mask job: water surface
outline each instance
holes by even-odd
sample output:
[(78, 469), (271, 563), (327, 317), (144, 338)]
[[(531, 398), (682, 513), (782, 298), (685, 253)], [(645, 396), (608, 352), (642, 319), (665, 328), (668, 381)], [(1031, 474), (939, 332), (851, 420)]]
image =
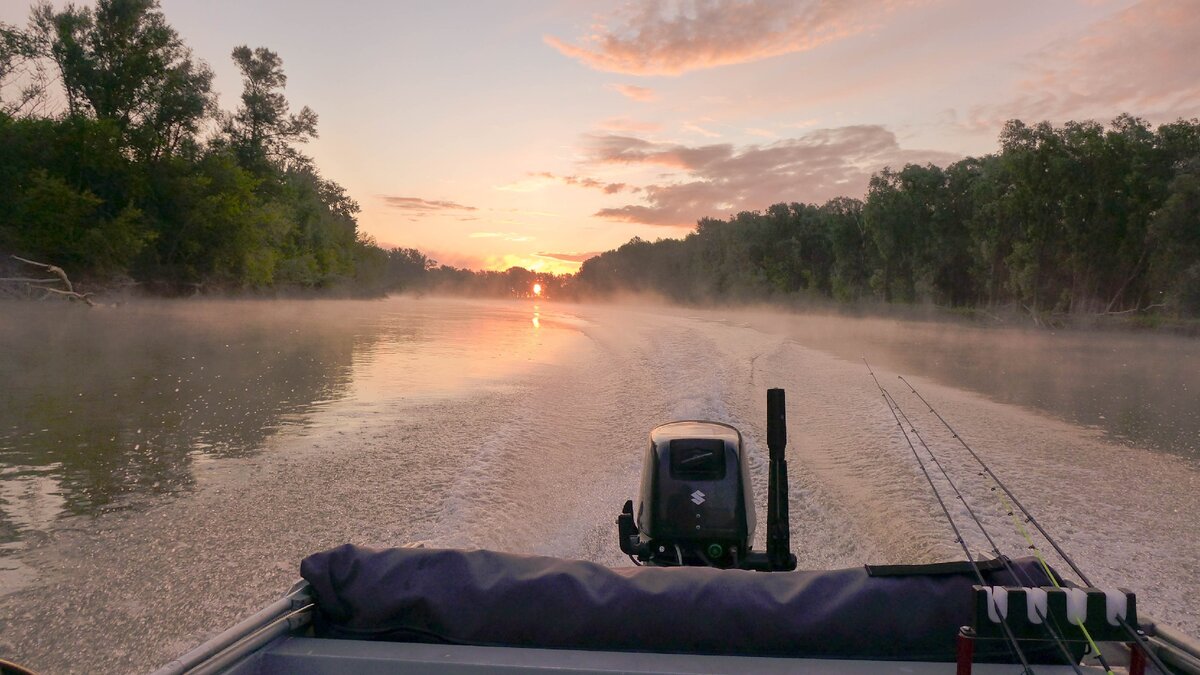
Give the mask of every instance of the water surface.
[[(963, 556), (860, 357), (865, 354), (1007, 552), (1025, 547), (977, 470), (940, 425), (895, 378), (904, 373), (954, 424), (1100, 585), (1132, 587), (1145, 610), (1194, 634), (1200, 629), (1200, 612), (1190, 601), (1200, 590), (1200, 505), (1196, 501), (1197, 353), (1195, 342), (1150, 335), (1028, 332), (914, 322), (741, 312), (399, 298), (376, 302), (177, 302), (102, 308), (20, 304), (0, 306), (0, 514), (0, 654), (51, 672), (125, 672), (151, 669), (280, 594), (296, 578), (298, 561), (308, 553), (345, 542), (387, 547), (413, 541), (576, 557), (622, 566), (613, 520), (623, 500), (634, 495), (647, 431), (672, 419), (705, 418), (732, 423), (745, 433), (760, 511), (765, 503), (765, 389), (787, 387), (793, 540), (802, 568), (955, 559)], [(983, 552), (981, 535), (966, 532), (971, 550)]]

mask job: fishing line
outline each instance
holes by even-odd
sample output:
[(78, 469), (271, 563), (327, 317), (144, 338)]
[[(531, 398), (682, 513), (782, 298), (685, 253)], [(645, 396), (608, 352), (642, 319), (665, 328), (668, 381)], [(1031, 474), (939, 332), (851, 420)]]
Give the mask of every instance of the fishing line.
[[(1003, 506), (1025, 539), (1056, 588), (1061, 588), (1055, 576), (1049, 573), (1049, 568), (1042, 553), (1033, 540), (1027, 529), (1020, 523), (1012, 506), (1014, 504), (1022, 513), (1026, 521), (1033, 524), (1046, 540), (1086, 586), (1095, 587), (1087, 576), (1010, 490), (960, 435), (903, 376), (897, 376), (911, 391), (946, 428), (1002, 491), (1003, 495), (997, 493)], [(1151, 648), (1142, 635), (1123, 618), (1117, 617), (1119, 624), (1161, 672), (1166, 673), (1170, 672)], [(1081, 621), (1078, 625), (1103, 666), (1108, 672), (1113, 673)], [(1004, 495), (1013, 501), (1009, 504)]]
[(1028, 522), (1032, 523), (1086, 586), (1094, 586), (1088, 578), (1070, 557), (1047, 532), (1012, 492), (992, 471), (987, 465), (959, 434), (903, 376), (898, 376), (910, 389), (928, 408), (930, 412), (936, 416), (958, 442), (965, 448), (984, 470), (1025, 516)]
[[(1040, 550), (1036, 545), (1029, 533), (1003, 495), (997, 493), (1018, 531), (1025, 539), (1030, 549), (1032, 549), (1037, 560), (1044, 572), (1050, 579), (1055, 588), (1062, 588), (1056, 577), (1051, 571)], [(1089, 646), (1093, 651), (1109, 675), (1114, 675), (1113, 671), (1101, 654), (1098, 647), (1081, 619), (1077, 625), (1081, 630)]]
[[(988, 586), (978, 566), (942, 497), (893, 407), (894, 400), (882, 386), (864, 356), (864, 363), (880, 391), (916, 460), (956, 537), (956, 541), (960, 544), (980, 586)], [(1009, 642), (1011, 650), (1020, 662), (1026, 675), (1033, 675), (1033, 671), (1024, 653), (1007, 623), (1001, 620), (1001, 626)], [(1001, 616), (998, 599), (993, 593), (992, 600), (996, 615)]]
[[(928, 454), (967, 511), (990, 546), (993, 552), (1001, 562), (1014, 580), (1022, 581), (1026, 587), (1035, 587), (1031, 577), (1018, 571), (1011, 563), (1008, 557), (1003, 555), (998, 546), (978, 516), (969, 504), (942, 464), (917, 430), (898, 403), (888, 394), (889, 399), (899, 414)], [(1053, 640), (1075, 672), (1079, 675), (1083, 674), (1060, 634), (1057, 623), (1053, 618), (1048, 619), (1041, 609), (1035, 606), (1034, 610)], [(1057, 588), (1057, 581), (1039, 554), (1037, 558), (1046, 574)], [(1113, 675), (1107, 664), (1103, 664), (1106, 669)]]

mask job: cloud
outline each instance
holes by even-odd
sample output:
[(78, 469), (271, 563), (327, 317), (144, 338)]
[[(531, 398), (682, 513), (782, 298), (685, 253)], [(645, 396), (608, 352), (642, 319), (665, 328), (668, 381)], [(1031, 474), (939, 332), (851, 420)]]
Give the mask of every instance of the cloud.
[(483, 268), (486, 262), (483, 257), (459, 252), (443, 251), (422, 248), (426, 255), (433, 260), (439, 265), (446, 265), (459, 268), (479, 270)]
[(719, 144), (696, 147), (657, 143), (630, 136), (606, 135), (588, 135), (588, 158), (591, 162), (607, 164), (654, 164), (678, 169), (699, 170), (708, 164), (733, 157), (734, 151), (732, 144)]
[(494, 238), (501, 239), (505, 241), (516, 242), (532, 241), (535, 237), (513, 232), (474, 232), (467, 236), (472, 239), (481, 238)]
[(591, 34), (571, 43), (553, 36), (545, 36), (544, 41), (561, 53), (597, 70), (637, 75), (677, 75), (694, 70), (754, 61), (795, 52), (807, 51), (826, 43), (861, 33), (899, 6), (913, 3), (900, 0), (700, 0), (666, 3), (655, 0), (638, 0), (612, 16), (602, 18)]
[(1200, 12), (1195, 0), (1143, 0), (1087, 27), (1072, 39), (1050, 46), (1030, 56), (1029, 76), (1019, 83), (1012, 99), (1000, 104), (970, 108), (969, 127), (993, 128), (1008, 119), (1064, 121), (1068, 119), (1109, 119), (1124, 111), (1163, 121), (1200, 114)]
[(692, 122), (684, 122), (681, 128), (685, 131), (703, 136), (709, 138), (717, 138), (721, 136), (721, 134), (704, 128)]
[(639, 189), (624, 183), (605, 182), (590, 177), (564, 176), (561, 179), (564, 184), (588, 188), (600, 189), (607, 194), (613, 194), (628, 190), (635, 191)]
[(556, 182), (555, 176), (547, 172), (539, 172), (535, 173), (529, 173), (523, 178), (505, 185), (497, 186), (495, 189), (512, 192), (531, 192), (536, 191)]
[(546, 272), (558, 274), (575, 272), (580, 264), (574, 262), (562, 261), (551, 257), (538, 255), (514, 254), (508, 254), (488, 256), (484, 260), (484, 269), (496, 271), (503, 271), (513, 267), (521, 267), (534, 272)]
[(640, 188), (621, 182), (606, 182), (590, 177), (582, 177), (573, 175), (559, 176), (550, 172), (530, 172), (526, 177), (508, 185), (500, 187), (497, 189), (521, 192), (527, 192), (536, 190), (551, 184), (560, 183), (567, 185), (600, 190), (607, 194), (614, 194), (626, 191), (637, 192)]
[(658, 123), (637, 121), (626, 117), (616, 117), (603, 120), (598, 125), (601, 130), (626, 133), (653, 133), (661, 130), (662, 126)]
[(734, 211), (761, 209), (773, 203), (799, 201), (820, 203), (838, 196), (863, 196), (872, 173), (886, 166), (899, 167), (909, 163), (949, 163), (960, 157), (946, 152), (902, 149), (893, 132), (875, 124), (816, 130), (798, 138), (740, 148), (725, 144), (694, 147), (652, 142), (630, 137), (588, 137), (589, 161), (602, 164), (614, 163), (669, 166), (684, 171), (684, 177), (676, 182), (644, 186), (644, 203), (599, 210), (595, 215), (614, 220), (662, 226), (691, 226), (703, 216), (722, 217)]
[(657, 99), (657, 93), (653, 89), (636, 85), (624, 84), (609, 84), (606, 88), (616, 91), (626, 97), (639, 102), (650, 102)]
[(379, 195), (382, 200), (390, 207), (416, 214), (425, 214), (443, 211), (477, 211), (476, 207), (463, 205), (449, 201), (427, 200), (422, 198)]
[(535, 255), (542, 257), (570, 263), (581, 263), (586, 260), (599, 255), (602, 252), (572, 253), (561, 253), (539, 252)]

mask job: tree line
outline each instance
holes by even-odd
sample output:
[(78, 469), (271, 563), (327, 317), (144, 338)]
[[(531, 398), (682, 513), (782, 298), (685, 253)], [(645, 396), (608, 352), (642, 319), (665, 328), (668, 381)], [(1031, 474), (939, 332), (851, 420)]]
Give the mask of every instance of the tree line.
[[(565, 279), (517, 268), (502, 272), (479, 272), (440, 265), (414, 248), (382, 248), (356, 228), (359, 205), (335, 182), (325, 177), (299, 147), (317, 136), (318, 115), (306, 106), (294, 113), (284, 93), (287, 80), (280, 57), (270, 49), (239, 46), (230, 54), (243, 78), (238, 107), (228, 112), (217, 107), (212, 70), (192, 53), (166, 19), (156, 0), (98, 0), (94, 8), (69, 5), (60, 12), (45, 0), (33, 6), (28, 27), (0, 26), (0, 252), (50, 262), (95, 285), (134, 284), (158, 294), (281, 289), (306, 289), (377, 295), (396, 290), (437, 290), (478, 295), (526, 295), (535, 280), (557, 293)], [(0, 256), (0, 272), (19, 268)], [(66, 109), (47, 113), (59, 101)]]
[[(955, 307), (1013, 307), (1033, 314), (1150, 312), (1189, 317), (1200, 316), (1200, 122), (1183, 120), (1155, 127), (1126, 114), (1107, 125), (1072, 121), (1060, 127), (1010, 121), (1001, 132), (998, 152), (949, 164), (887, 168), (872, 176), (865, 199), (839, 197), (823, 204), (783, 203), (723, 219), (703, 217), (687, 237), (650, 242), (638, 238), (585, 262), (577, 275), (545, 275), (515, 267), (503, 272), (477, 272), (438, 264), (414, 248), (383, 249), (357, 229), (358, 204), (298, 149), (317, 135), (317, 114), (305, 106), (294, 112), (284, 94), (286, 79), (279, 55), (266, 48), (237, 47), (230, 55), (242, 76), (243, 91), (232, 112), (217, 107), (211, 68), (195, 58), (162, 13), (156, 0), (99, 0), (94, 8), (35, 3), (28, 27), (0, 27), (0, 251), (54, 263), (87, 280), (127, 280), (159, 293), (291, 288), (378, 294), (396, 290), (434, 290), (479, 295), (525, 295), (536, 280), (551, 297), (588, 298), (624, 291), (651, 291), (682, 302), (806, 297), (846, 302), (927, 303)], [(56, 100), (66, 109), (47, 113)]]
[[(378, 248), (356, 231), (358, 206), (337, 183), (326, 178), (297, 147), (317, 135), (317, 115), (306, 106), (294, 113), (283, 93), (286, 79), (279, 56), (267, 48), (236, 47), (231, 55), (242, 76), (243, 90), (236, 110), (223, 112), (216, 105), (211, 68), (194, 57), (153, 0), (100, 0), (94, 8), (70, 5), (58, 12), (48, 1), (34, 6), (28, 28), (0, 25), (0, 200), (0, 250), (54, 262), (85, 278), (138, 280), (165, 292), (194, 288), (261, 288), (282, 285), (319, 289), (354, 283), (361, 262)], [(66, 111), (46, 115), (45, 110), (58, 101)]]
[(1010, 307), (1039, 316), (1054, 314), (1159, 312), (1177, 316), (1200, 316), (1200, 120), (1181, 121), (1152, 128), (1146, 121), (1124, 114), (1107, 126), (1092, 122), (1069, 122), (1062, 126), (1008, 121), (999, 137), (1000, 151), (941, 167), (930, 164), (883, 170), (871, 178), (865, 200), (837, 198), (823, 204), (779, 203), (761, 212), (743, 212), (726, 219), (703, 218), (685, 239), (634, 240), (583, 263), (577, 286), (604, 293), (622, 289), (657, 292), (679, 301), (801, 296), (851, 302), (932, 303), (943, 306), (979, 308)]

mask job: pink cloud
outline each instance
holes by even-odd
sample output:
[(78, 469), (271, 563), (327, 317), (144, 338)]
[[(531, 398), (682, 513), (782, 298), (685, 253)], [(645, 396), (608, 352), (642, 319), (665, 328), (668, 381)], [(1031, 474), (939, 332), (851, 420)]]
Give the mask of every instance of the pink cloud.
[(586, 176), (578, 176), (574, 175), (560, 176), (550, 172), (528, 172), (526, 177), (509, 185), (500, 187), (499, 189), (521, 192), (533, 191), (549, 184), (560, 183), (571, 186), (600, 190), (607, 194), (614, 194), (627, 191), (632, 192), (639, 192), (641, 188), (622, 182), (609, 182)]
[(657, 99), (657, 94), (653, 89), (636, 85), (624, 84), (609, 84), (608, 88), (616, 91), (626, 97), (639, 102), (650, 102)]
[(635, 138), (614, 136), (589, 139), (590, 162), (661, 165), (684, 170), (684, 178), (676, 182), (644, 186), (644, 202), (599, 210), (595, 215), (609, 219), (653, 225), (691, 227), (702, 216), (722, 217), (736, 211), (761, 209), (778, 202), (823, 202), (838, 196), (863, 196), (872, 173), (886, 166), (899, 167), (909, 163), (949, 163), (960, 156), (937, 151), (903, 149), (892, 132), (876, 124), (816, 130), (801, 137), (739, 148), (727, 144), (695, 147), (656, 143)]
[(600, 254), (602, 252), (572, 253), (562, 253), (538, 252), (536, 255), (538, 256), (571, 263), (581, 263), (586, 260)]
[(589, 177), (565, 176), (560, 179), (566, 184), (570, 185), (603, 190), (602, 191), (607, 194), (615, 194), (626, 190), (637, 191), (637, 188), (622, 182), (605, 182)]
[(1063, 44), (1053, 45), (1031, 56), (1030, 75), (1019, 84), (1013, 98), (1005, 103), (972, 107), (969, 126), (992, 129), (1011, 117), (1030, 121), (1098, 118), (1106, 121), (1122, 112), (1164, 121), (1200, 114), (1200, 9), (1194, 0), (1143, 0), (1093, 24)]
[(588, 160), (595, 163), (612, 164), (654, 164), (678, 169), (699, 170), (709, 163), (730, 158), (734, 154), (734, 147), (730, 144), (719, 144), (695, 147), (673, 144), (657, 143), (630, 136), (604, 135), (588, 136)]
[(617, 14), (607, 18), (590, 34), (573, 43), (551, 36), (545, 36), (545, 42), (563, 54), (597, 70), (638, 75), (677, 75), (694, 70), (754, 61), (795, 52), (807, 51), (826, 43), (861, 33), (900, 5), (914, 4), (900, 0), (709, 0), (701, 2), (663, 3), (656, 0), (639, 0)]
[(660, 131), (662, 128), (660, 124), (649, 122), (643, 122), (631, 119), (627, 117), (616, 117), (604, 120), (597, 125), (603, 130), (616, 132), (637, 133), (652, 133)]
[(684, 122), (682, 125), (682, 129), (687, 132), (703, 136), (707, 138), (717, 138), (721, 136), (721, 134), (702, 127), (697, 124), (690, 122)]
[(439, 265), (448, 265), (452, 267), (477, 270), (485, 268), (486, 260), (484, 257), (456, 252), (451, 252), (435, 250), (428, 250), (422, 249), (425, 254)]
[(441, 211), (477, 211), (476, 207), (462, 205), (451, 201), (429, 200), (413, 197), (406, 197), (383, 195), (378, 196), (390, 207), (417, 214), (423, 214)]

